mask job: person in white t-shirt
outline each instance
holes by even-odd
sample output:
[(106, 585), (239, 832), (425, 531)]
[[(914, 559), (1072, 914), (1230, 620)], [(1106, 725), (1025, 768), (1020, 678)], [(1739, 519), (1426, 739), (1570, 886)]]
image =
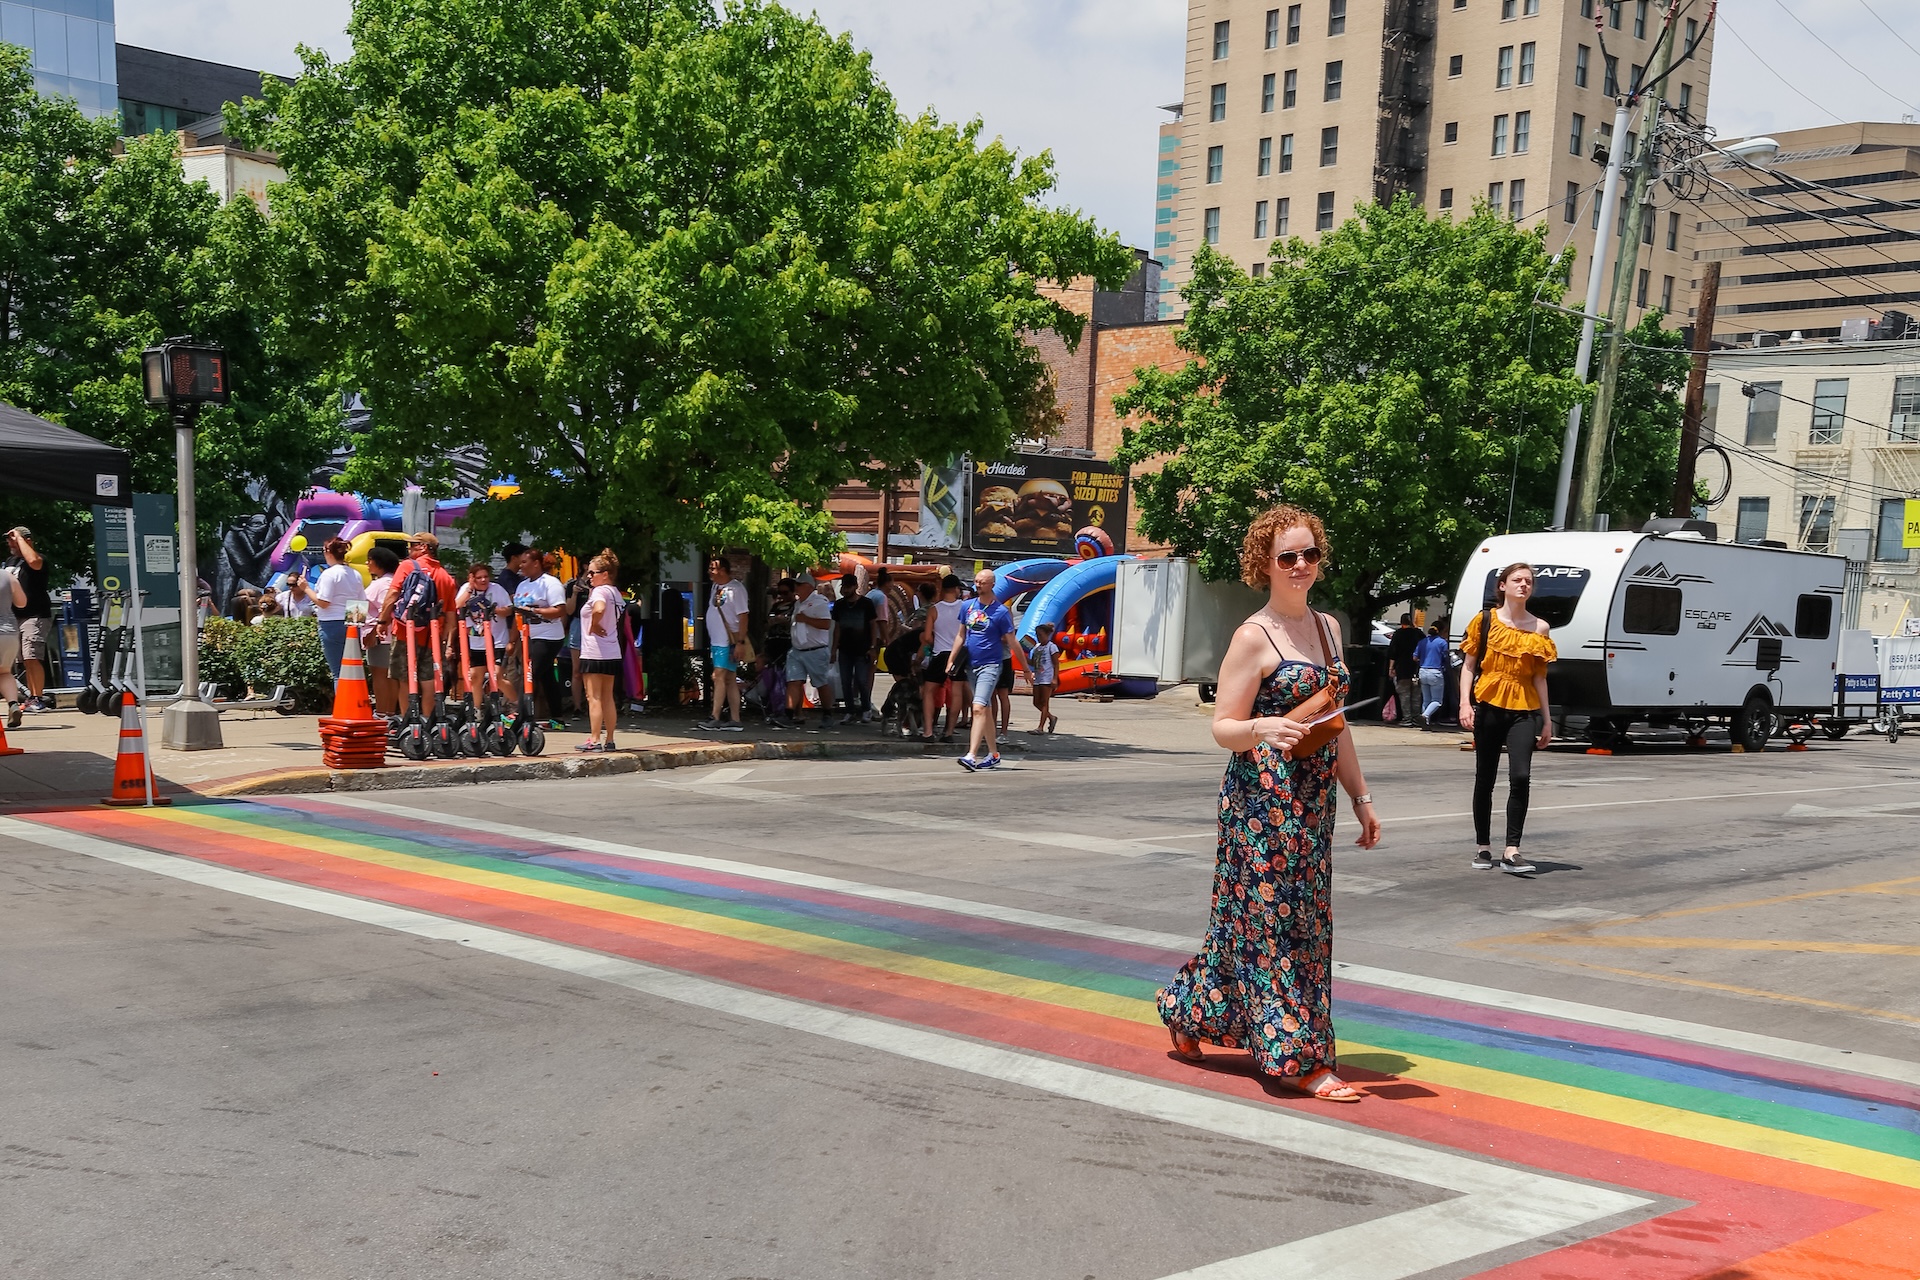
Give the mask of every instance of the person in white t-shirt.
[(923, 739), (932, 741), (939, 703), (946, 701), (948, 714), (946, 728), (940, 737), (940, 741), (951, 742), (967, 690), (957, 682), (950, 687), (947, 676), (953, 648), (958, 640), (961, 614), (966, 602), (961, 600), (962, 582), (956, 575), (948, 574), (941, 580), (941, 597), (928, 612), (925, 628), (926, 643), (932, 651), (923, 680)]
[(284, 587), (277, 594), (282, 616), (294, 618), (315, 616), (316, 608), (305, 574), (304, 565), (299, 565), (288, 573)]
[(831, 604), (824, 592), (820, 591), (811, 575), (803, 573), (795, 580), (795, 599), (791, 619), (791, 645), (786, 659), (787, 727), (805, 728), (805, 690), (809, 684), (822, 691), (821, 708), (823, 721), (831, 704), (829, 662), (833, 626)]
[[(712, 585), (705, 617), (713, 682), (712, 717), (707, 721), (697, 723), (696, 728), (709, 731), (743, 732), (739, 678), (739, 648), (745, 640), (746, 595), (743, 586), (733, 579), (730, 562), (722, 555), (710, 560), (709, 571)], [(720, 717), (723, 703), (727, 706), (732, 718), (723, 722)]]
[(549, 729), (562, 729), (562, 689), (558, 678), (556, 664), (566, 640), (566, 591), (559, 579), (545, 571), (543, 554), (536, 548), (529, 548), (521, 555), (518, 570), (522, 578), (512, 592), (513, 605), (537, 616), (528, 619), (530, 652), (523, 657), (534, 689), (545, 703)]
[(339, 680), (348, 622), (365, 618), (367, 597), (359, 571), (345, 562), (350, 546), (344, 539), (334, 538), (325, 543), (324, 554), (327, 565), (310, 591), (306, 593), (318, 625), (323, 650), (334, 680)]
[(491, 566), (482, 561), (469, 567), (467, 583), (457, 591), (455, 603), (461, 630), (467, 636), (465, 678), (471, 701), (477, 710), (488, 664), (487, 655), (490, 646), (496, 668), (504, 662), (507, 636), (507, 615), (513, 600), (500, 585), (492, 581)]

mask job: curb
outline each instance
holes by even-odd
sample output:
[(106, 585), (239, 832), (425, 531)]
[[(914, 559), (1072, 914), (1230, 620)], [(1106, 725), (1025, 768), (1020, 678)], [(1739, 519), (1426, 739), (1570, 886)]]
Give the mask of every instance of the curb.
[[(874, 756), (922, 756), (953, 748), (951, 743), (930, 748), (920, 743), (894, 742), (845, 743), (763, 741), (728, 745), (694, 745), (619, 751), (609, 754), (583, 754), (422, 765), (415, 764), (366, 770), (289, 769), (192, 787), (194, 794), (219, 798), (253, 796), (397, 790), (564, 778), (592, 778), (741, 761)], [(1028, 744), (1008, 744), (1001, 749), (1026, 750)]]

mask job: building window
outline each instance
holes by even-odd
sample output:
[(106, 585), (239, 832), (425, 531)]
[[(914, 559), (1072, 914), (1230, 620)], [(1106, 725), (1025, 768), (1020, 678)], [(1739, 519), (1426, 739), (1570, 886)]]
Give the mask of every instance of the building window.
[(1803, 495), (1800, 499), (1799, 528), (1800, 541), (1808, 551), (1826, 551), (1830, 544), (1835, 504), (1834, 496)]
[(1211, 89), (1209, 118), (1210, 122), (1220, 122), (1226, 118), (1227, 86), (1223, 83), (1213, 85)]
[(1525, 179), (1515, 179), (1509, 184), (1508, 203), (1507, 209), (1510, 219), (1517, 222), (1525, 217)]
[(1629, 83), (1631, 91), (1638, 92), (1642, 84), (1645, 68), (1639, 64), (1632, 64)]
[(1261, 113), (1271, 113), (1274, 109), (1276, 77), (1273, 73), (1268, 73), (1263, 76), (1262, 82)]
[(1622, 6), (1625, 0), (1608, 0), (1609, 8), (1609, 25), (1614, 29), (1620, 29), (1622, 21)]
[(1879, 561), (1907, 563), (1910, 552), (1903, 545), (1905, 500), (1901, 498), (1881, 499), (1879, 506), (1873, 558)]
[(1650, 269), (1641, 268), (1637, 273), (1635, 305), (1644, 309), (1648, 305), (1647, 300), (1650, 281)]
[(1604, 82), (1603, 91), (1606, 96), (1615, 98), (1619, 97), (1619, 86), (1617, 74), (1618, 66), (1618, 59), (1612, 55), (1606, 55), (1604, 65)]
[(1284, 74), (1283, 94), (1282, 105), (1283, 109), (1293, 109), (1297, 104), (1298, 71), (1294, 69), (1289, 69)]
[(1493, 212), (1497, 213), (1503, 208), (1505, 195), (1505, 184), (1501, 182), (1494, 182), (1489, 184), (1487, 198), (1488, 205)]
[(1283, 237), (1289, 235), (1290, 211), (1290, 198), (1283, 197), (1276, 201), (1275, 232), (1276, 237)]
[(1633, 27), (1634, 38), (1645, 39), (1648, 11), (1648, 0), (1635, 0), (1635, 11)]
[(1514, 46), (1503, 46), (1497, 51), (1496, 88), (1508, 88), (1513, 84), (1514, 64)]
[(1333, 126), (1321, 130), (1320, 163), (1321, 167), (1329, 167), (1337, 164), (1339, 139), (1339, 127)]
[(1585, 121), (1583, 115), (1576, 113), (1572, 115), (1569, 139), (1569, 154), (1576, 156), (1581, 156)]
[(1213, 59), (1217, 61), (1226, 59), (1229, 54), (1229, 43), (1230, 21), (1218, 21), (1214, 24), (1213, 35)]
[(1816, 381), (1813, 400), (1813, 408), (1809, 432), (1809, 444), (1814, 445), (1840, 444), (1846, 411), (1849, 383), (1849, 379), (1823, 379)]
[(1204, 209), (1203, 218), (1203, 231), (1205, 243), (1209, 245), (1217, 245), (1219, 241), (1220, 229), (1220, 209), (1216, 207)]
[(1301, 36), (1302, 5), (1296, 4), (1289, 6), (1287, 13), (1287, 27), (1286, 44), (1291, 45), (1299, 44)]
[(1581, 17), (1591, 19), (1594, 15), (1594, 7), (1595, 0), (1581, 0)]
[(1270, 176), (1272, 171), (1272, 137), (1264, 137), (1259, 140), (1258, 147), (1257, 176), (1262, 177)]
[(1569, 225), (1576, 224), (1580, 192), (1580, 184), (1570, 180), (1566, 185), (1563, 213), (1563, 221)]
[(1664, 313), (1671, 314), (1673, 307), (1673, 292), (1676, 279), (1670, 275), (1663, 275), (1662, 282), (1660, 308)]
[(1507, 146), (1509, 115), (1503, 114), (1494, 117), (1492, 129), (1492, 138), (1491, 153), (1494, 157), (1507, 155)]
[(1316, 230), (1323, 231), (1332, 229), (1334, 225), (1334, 210), (1335, 192), (1320, 192), (1317, 197), (1316, 220)]
[(1748, 446), (1771, 448), (1776, 444), (1781, 382), (1765, 382), (1748, 384), (1743, 390), (1749, 396), (1744, 443)]
[(1720, 396), (1720, 383), (1711, 383), (1706, 386), (1699, 438), (1701, 445), (1714, 443), (1717, 429), (1717, 414)]
[(1268, 232), (1268, 217), (1269, 203), (1266, 199), (1255, 202), (1254, 217), (1254, 238), (1259, 239), (1267, 238)]
[(1343, 34), (1346, 28), (1347, 8), (1347, 0), (1329, 0), (1329, 12), (1327, 33), (1330, 37)]
[(1692, 90), (1690, 84), (1682, 83), (1679, 88), (1678, 110), (1683, 118), (1690, 119)]
[(1467, 7), (1466, 0), (1453, 0), (1452, 6), (1454, 10), (1462, 10)]
[(1452, 210), (1454, 202), (1454, 193), (1453, 188), (1442, 188), (1439, 193), (1438, 208), (1442, 210)]
[(1896, 377), (1888, 440), (1896, 442), (1920, 442), (1920, 376)]
[(1650, 246), (1654, 244), (1655, 240), (1657, 221), (1652, 204), (1642, 205), (1642, 216), (1641, 237), (1642, 243)]
[(1577, 88), (1585, 88), (1588, 84), (1588, 73), (1590, 57), (1590, 50), (1588, 46), (1577, 45), (1574, 67), (1574, 82)]
[(1288, 134), (1281, 137), (1280, 165), (1280, 172), (1284, 173), (1291, 172), (1294, 166), (1294, 135)]
[(1501, 20), (1510, 20), (1516, 17), (1517, 0), (1501, 0)]
[(1677, 251), (1678, 238), (1680, 229), (1681, 217), (1678, 212), (1670, 212), (1668, 215), (1665, 248), (1669, 251)]
[(1538, 16), (1539, 10), (1540, 0), (1523, 0), (1522, 10), (1523, 16)]
[(1535, 77), (1536, 55), (1536, 45), (1533, 41), (1520, 45), (1518, 83), (1522, 85), (1533, 84)]
[(1222, 181), (1224, 164), (1224, 146), (1216, 145), (1208, 148), (1206, 159), (1206, 183), (1211, 184), (1217, 184)]
[(1446, 122), (1443, 128), (1443, 141), (1445, 145), (1452, 145), (1458, 142), (1458, 122)]
[(1527, 154), (1530, 144), (1530, 112), (1517, 112), (1514, 117), (1513, 154)]
[(1738, 499), (1735, 541), (1741, 543), (1753, 543), (1767, 539), (1770, 499), (1763, 497), (1743, 497)]
[(1463, 73), (1463, 55), (1456, 54), (1449, 57), (1448, 70), (1448, 78), (1460, 78)]
[(1265, 34), (1264, 48), (1271, 50), (1279, 46), (1280, 12), (1277, 8), (1266, 11)]
[(1252, 277), (1256, 279), (1263, 278), (1266, 273), (1266, 262), (1257, 262), (1252, 265), (1251, 272)]
[(1698, 25), (1696, 19), (1688, 18), (1685, 24), (1685, 43), (1681, 52), (1689, 51), (1698, 37)]
[(1329, 102), (1338, 101), (1342, 98), (1343, 61), (1331, 61), (1326, 64), (1323, 100)]

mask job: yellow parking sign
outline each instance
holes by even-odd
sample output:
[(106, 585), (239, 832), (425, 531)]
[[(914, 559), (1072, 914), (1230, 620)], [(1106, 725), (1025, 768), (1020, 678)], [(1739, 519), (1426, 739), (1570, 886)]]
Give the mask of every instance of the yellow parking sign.
[(1901, 544), (1903, 548), (1920, 548), (1920, 500), (1908, 499), (1904, 505), (1903, 535)]

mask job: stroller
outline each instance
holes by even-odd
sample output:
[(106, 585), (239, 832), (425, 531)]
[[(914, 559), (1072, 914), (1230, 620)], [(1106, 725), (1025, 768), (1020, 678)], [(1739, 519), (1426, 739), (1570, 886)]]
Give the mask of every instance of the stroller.
[(884, 648), (886, 670), (893, 678), (893, 685), (881, 709), (885, 732), (911, 738), (921, 733), (923, 717), (922, 699), (921, 636), (917, 631), (897, 637)]

